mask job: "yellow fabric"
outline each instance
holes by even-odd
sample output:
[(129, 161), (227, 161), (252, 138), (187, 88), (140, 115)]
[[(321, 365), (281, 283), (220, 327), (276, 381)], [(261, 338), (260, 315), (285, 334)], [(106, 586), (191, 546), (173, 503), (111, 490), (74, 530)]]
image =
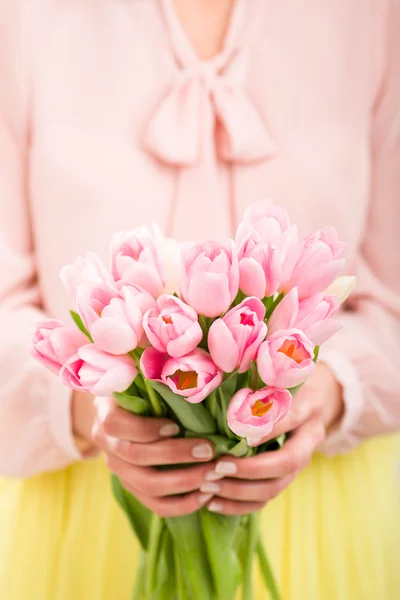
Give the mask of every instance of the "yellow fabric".
[[(383, 438), (365, 443), (349, 455), (332, 459), (316, 455), (312, 464), (286, 492), (269, 504), (263, 513), (263, 536), (280, 582), (284, 600), (395, 600), (400, 597), (400, 506), (398, 489), (400, 460), (396, 438)], [(109, 476), (101, 458), (91, 462), (77, 464), (61, 472), (47, 474), (25, 481), (0, 480), (0, 600), (131, 600), (131, 591), (138, 554), (138, 548), (125, 517), (112, 497), (109, 484)], [(268, 600), (257, 573), (255, 600)]]

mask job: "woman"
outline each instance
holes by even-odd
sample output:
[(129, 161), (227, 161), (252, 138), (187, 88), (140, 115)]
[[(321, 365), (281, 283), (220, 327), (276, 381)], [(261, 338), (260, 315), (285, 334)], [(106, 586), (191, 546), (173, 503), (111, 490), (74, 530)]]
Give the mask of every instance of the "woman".
[[(186, 514), (203, 504), (220, 513), (237, 514), (260, 508), (277, 495), (263, 513), (264, 536), (286, 600), (351, 600), (394, 599), (400, 586), (395, 438), (368, 439), (400, 428), (398, 373), (400, 349), (399, 255), (395, 247), (399, 216), (400, 162), (400, 6), (390, 0), (316, 0), (306, 5), (294, 1), (244, 0), (40, 0), (31, 2), (0, 0), (0, 236), (1, 252), (0, 289), (0, 472), (7, 477), (0, 481), (0, 597), (4, 600), (128, 600), (138, 551), (127, 524), (110, 494), (108, 470), (98, 452), (104, 452), (107, 464), (146, 505), (164, 515)], [(30, 325), (44, 314), (65, 317), (69, 306), (57, 275), (62, 266), (90, 249), (105, 254), (112, 232), (156, 221), (167, 234), (182, 239), (220, 238), (232, 233), (246, 206), (264, 195), (287, 208), (304, 233), (332, 224), (347, 242), (349, 266), (359, 283), (343, 317), (344, 328), (327, 346), (312, 379), (298, 394), (292, 411), (276, 431), (295, 432), (280, 452), (249, 459), (213, 461), (213, 446), (202, 440), (173, 440), (174, 429), (169, 421), (145, 422), (116, 409), (112, 402), (73, 395), (27, 356)], [(155, 475), (155, 465), (198, 461), (195, 467)], [(257, 598), (265, 597), (260, 584)]]

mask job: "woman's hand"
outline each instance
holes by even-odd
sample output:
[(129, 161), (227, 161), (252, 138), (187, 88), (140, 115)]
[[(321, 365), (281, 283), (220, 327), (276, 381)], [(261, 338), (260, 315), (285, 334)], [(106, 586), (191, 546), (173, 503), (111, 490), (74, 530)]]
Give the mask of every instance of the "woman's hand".
[[(117, 475), (126, 489), (130, 491), (149, 509), (163, 517), (179, 516), (196, 511), (212, 497), (212, 493), (203, 493), (198, 490), (206, 481), (214, 481), (221, 477), (214, 472), (215, 464), (210, 462), (214, 455), (213, 445), (205, 439), (170, 439), (179, 433), (179, 428), (172, 420), (149, 418), (133, 415), (120, 408), (112, 398), (94, 398), (86, 394), (75, 393), (73, 403), (73, 415), (74, 431), (79, 438), (83, 438), (104, 452), (107, 465), (111, 471)], [(155, 468), (162, 465), (181, 465), (187, 463), (199, 463), (199, 465), (184, 468), (178, 467), (163, 471)]]
[(213, 493), (215, 497), (208, 504), (209, 510), (229, 515), (237, 515), (259, 510), (269, 501), (286, 488), (295, 478), (298, 473), (309, 464), (314, 452), (324, 440), (327, 432), (338, 422), (343, 411), (342, 389), (329, 368), (322, 363), (318, 363), (313, 375), (294, 396), (291, 410), (267, 438), (262, 439), (261, 444), (283, 433), (291, 432), (290, 438), (279, 451), (263, 453), (253, 457), (238, 459), (226, 457), (217, 462), (216, 475), (224, 475), (222, 480), (204, 483), (200, 489), (203, 493)]

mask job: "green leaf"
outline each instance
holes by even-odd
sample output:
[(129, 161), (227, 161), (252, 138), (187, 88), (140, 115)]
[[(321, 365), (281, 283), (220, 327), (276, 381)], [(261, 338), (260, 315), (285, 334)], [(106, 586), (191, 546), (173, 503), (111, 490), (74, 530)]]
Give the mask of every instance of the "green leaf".
[(83, 323), (82, 319), (78, 313), (72, 310), (68, 311), (70, 312), (72, 318), (79, 329), (87, 336), (89, 340), (93, 343), (93, 340), (90, 334)]
[(127, 394), (123, 393), (119, 393), (115, 392), (113, 395), (119, 406), (124, 409), (134, 414), (139, 415), (147, 416), (151, 415), (151, 408), (148, 401), (143, 398), (136, 396), (131, 396)]
[(203, 534), (205, 539), (214, 586), (216, 593), (215, 600), (233, 600), (240, 582), (241, 570), (240, 563), (235, 550), (240, 523), (240, 517), (234, 516), (226, 516), (212, 513), (205, 508), (200, 510), (200, 516)]
[(221, 390), (222, 389), (224, 393), (228, 398), (229, 399), (228, 403), (235, 393), (236, 392), (237, 376), (237, 371), (233, 372), (227, 376), (225, 378), (219, 389)]
[(117, 476), (111, 475), (112, 487), (115, 497), (127, 516), (132, 528), (138, 539), (143, 549), (147, 550), (149, 539), (149, 534), (152, 517), (152, 512), (144, 506), (131, 494), (124, 488)]
[(148, 382), (160, 395), (168, 405), (184, 428), (202, 436), (205, 434), (212, 434), (216, 432), (216, 423), (208, 411), (202, 403), (192, 404), (183, 397), (173, 393), (167, 386), (159, 382), (149, 380)]
[(190, 592), (190, 599), (203, 600), (214, 598), (214, 593), (210, 570), (210, 566), (207, 559), (207, 552), (202, 530), (202, 525), (200, 519), (199, 513), (197, 512), (180, 517), (166, 519), (167, 526), (172, 536), (176, 552), (179, 557), (180, 570), (186, 583), (186, 587)]
[(263, 546), (261, 539), (259, 539), (256, 550), (258, 556), (261, 573), (266, 587), (269, 591), (271, 600), (282, 600), (274, 577), (273, 571), (268, 560), (267, 555)]
[(158, 560), (155, 576), (156, 586), (155, 590), (151, 596), (151, 600), (176, 600), (176, 587), (177, 587), (174, 556), (174, 549), (171, 535), (168, 529), (164, 528), (161, 535)]
[(253, 560), (259, 538), (259, 528), (258, 513), (251, 513), (248, 520), (246, 544), (245, 543), (243, 558), (243, 579), (242, 600), (254, 600), (253, 589), (253, 580), (252, 576), (253, 572)]

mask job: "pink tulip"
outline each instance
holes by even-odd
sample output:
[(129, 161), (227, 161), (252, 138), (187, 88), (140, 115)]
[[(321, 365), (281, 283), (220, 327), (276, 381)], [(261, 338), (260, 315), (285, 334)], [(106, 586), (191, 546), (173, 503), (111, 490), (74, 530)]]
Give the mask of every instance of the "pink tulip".
[(322, 293), (310, 297), (299, 301), (297, 288), (293, 288), (281, 301), (275, 309), (268, 321), (268, 327), (269, 335), (283, 329), (288, 329), (295, 328), (303, 331), (308, 338), (316, 345), (320, 345), (324, 343), (343, 326), (340, 322), (330, 317), (338, 310), (340, 303), (339, 298)]
[(88, 344), (78, 349), (77, 354), (71, 357), (60, 372), (61, 379), (66, 386), (76, 390), (88, 391), (94, 395), (105, 397), (110, 396), (115, 392), (123, 392), (131, 385), (137, 374), (137, 370), (132, 358), (126, 355), (122, 356), (117, 356), (109, 354), (99, 349), (93, 344)]
[(120, 290), (105, 284), (90, 289), (84, 286), (80, 287), (77, 294), (77, 305), (79, 313), (85, 326), (88, 330), (98, 348), (108, 353), (118, 355), (127, 353), (139, 346), (147, 345), (143, 327), (143, 315), (150, 309), (155, 307), (156, 303), (150, 294), (137, 286), (121, 285)]
[(198, 321), (197, 313), (193, 309), (178, 298), (167, 295), (161, 295), (157, 301), (157, 308), (150, 309), (144, 316), (143, 325), (149, 341), (159, 352), (166, 353), (172, 357), (178, 358), (193, 351), (198, 345), (203, 337), (203, 333)]
[(231, 400), (227, 412), (227, 422), (230, 429), (237, 435), (241, 437), (245, 437), (250, 443), (256, 443), (271, 432), (275, 423), (276, 423), (285, 416), (291, 405), (292, 397), (288, 390), (271, 387), (267, 387), (254, 392), (251, 388), (245, 388), (238, 391)]
[(250, 362), (256, 358), (258, 350), (267, 333), (267, 327), (264, 322), (265, 312), (265, 307), (258, 298), (247, 298), (240, 304), (232, 309), (222, 318), (216, 320), (210, 327), (208, 338), (208, 344), (211, 356), (215, 364), (228, 374), (238, 367), (240, 374), (250, 369)]
[(112, 276), (106, 268), (99, 257), (94, 253), (89, 253), (83, 258), (79, 257), (74, 264), (65, 266), (60, 273), (60, 277), (70, 298), (75, 302), (77, 288), (83, 284), (89, 287), (93, 287), (102, 283), (112, 283)]
[(163, 292), (165, 283), (161, 261), (157, 246), (150, 233), (144, 228), (141, 230), (137, 230), (130, 232), (125, 232), (115, 235), (111, 244), (112, 271), (115, 281), (121, 281), (126, 284), (139, 286), (148, 292), (156, 299)]
[(77, 352), (78, 348), (88, 343), (87, 337), (78, 329), (72, 326), (67, 326), (61, 321), (55, 319), (38, 322), (35, 326), (32, 338), (31, 355), (54, 373), (59, 374), (60, 370), (67, 360)]
[(209, 317), (216, 317), (227, 311), (237, 295), (239, 283), (239, 271), (237, 257), (233, 242), (225, 245), (213, 241), (189, 245), (182, 250), (182, 264), (181, 293), (184, 300), (195, 309), (197, 313)]
[(290, 227), (290, 221), (287, 211), (276, 205), (271, 201), (267, 199), (263, 199), (248, 207), (245, 212), (244, 217), (238, 228), (236, 238), (237, 242), (241, 242), (250, 234), (256, 233), (261, 240), (267, 242), (272, 242), (282, 233)]
[(270, 336), (260, 346), (257, 358), (257, 364), (259, 373), (262, 380), (267, 386), (275, 386), (281, 388), (292, 388), (304, 382), (311, 374), (315, 366), (313, 361), (314, 353), (314, 345), (306, 336), (302, 331), (295, 329), (278, 331)]
[(185, 397), (190, 403), (198, 403), (205, 399), (208, 395), (222, 383), (223, 375), (204, 350), (197, 349), (192, 353), (180, 358), (172, 358), (165, 354), (160, 353), (154, 348), (147, 348), (142, 355), (141, 364), (141, 368), (144, 375), (147, 379), (160, 381), (166, 385), (175, 393)]
[(298, 289), (300, 299), (311, 296), (317, 293), (324, 291), (336, 278), (343, 268), (345, 262), (342, 258), (344, 252), (345, 244), (339, 241), (335, 227), (327, 227), (310, 236), (306, 237), (303, 242), (302, 252), (290, 278), (285, 285), (286, 291), (296, 286)]
[(272, 296), (278, 289), (282, 275), (282, 266), (278, 250), (266, 242), (259, 242), (253, 237), (247, 237), (242, 243), (238, 250), (240, 281), (239, 286), (243, 293), (249, 296), (254, 296), (260, 299), (268, 296)]

